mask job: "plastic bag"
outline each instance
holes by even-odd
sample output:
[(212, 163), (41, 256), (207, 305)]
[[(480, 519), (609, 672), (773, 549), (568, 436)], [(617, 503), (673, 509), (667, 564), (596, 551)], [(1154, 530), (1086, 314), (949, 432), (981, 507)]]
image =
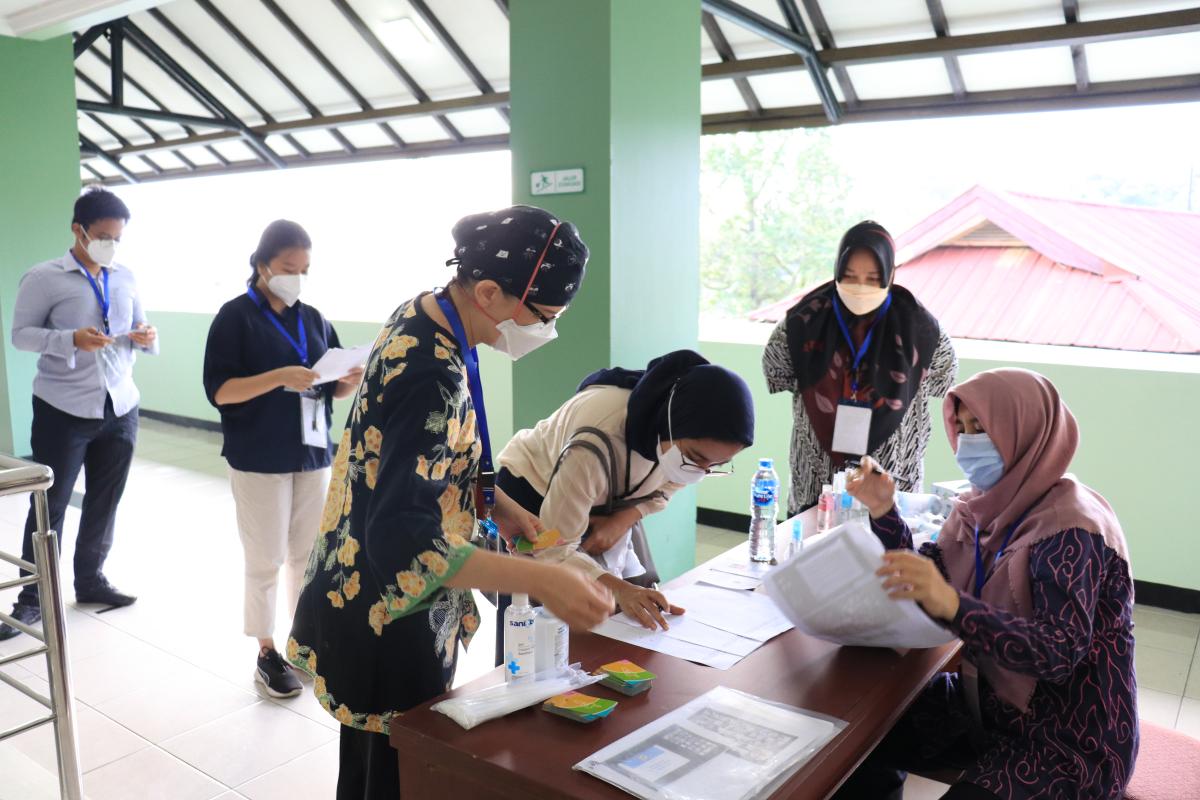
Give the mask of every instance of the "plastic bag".
[(566, 672), (539, 673), (531, 679), (498, 685), (467, 695), (455, 697), (435, 704), (432, 709), (448, 716), (465, 729), (470, 729), (482, 723), (542, 702), (552, 697), (599, 682), (604, 675), (592, 675), (581, 669), (581, 665), (577, 663), (571, 665)]

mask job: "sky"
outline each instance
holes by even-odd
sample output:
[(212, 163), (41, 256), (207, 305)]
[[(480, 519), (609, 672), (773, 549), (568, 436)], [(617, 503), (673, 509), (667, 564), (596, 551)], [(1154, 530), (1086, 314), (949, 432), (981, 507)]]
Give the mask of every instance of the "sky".
[[(121, 261), (135, 269), (148, 309), (212, 313), (240, 292), (249, 273), (248, 258), (267, 222), (288, 217), (304, 225), (315, 243), (307, 297), (330, 319), (381, 321), (403, 300), (448, 278), (444, 261), (452, 255), (451, 225), (463, 215), (510, 204), (511, 160), (507, 151), (179, 179), (117, 188), (134, 213), (122, 244)], [(1166, 207), (1186, 208), (1189, 171), (1195, 169), (1193, 207), (1200, 212), (1200, 103), (848, 125), (831, 130), (835, 156), (854, 181), (851, 203), (898, 234), (977, 183), (997, 188), (1076, 199), (1100, 200), (1125, 189)]]

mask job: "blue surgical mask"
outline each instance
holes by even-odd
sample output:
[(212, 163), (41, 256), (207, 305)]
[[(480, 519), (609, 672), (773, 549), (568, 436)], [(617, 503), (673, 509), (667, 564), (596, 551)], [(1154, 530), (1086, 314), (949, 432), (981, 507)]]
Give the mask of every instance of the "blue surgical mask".
[(987, 491), (999, 482), (1005, 471), (1005, 465), (1001, 456), (994, 444), (986, 433), (959, 434), (957, 451), (955, 455), (957, 462), (967, 478), (974, 487), (982, 491)]

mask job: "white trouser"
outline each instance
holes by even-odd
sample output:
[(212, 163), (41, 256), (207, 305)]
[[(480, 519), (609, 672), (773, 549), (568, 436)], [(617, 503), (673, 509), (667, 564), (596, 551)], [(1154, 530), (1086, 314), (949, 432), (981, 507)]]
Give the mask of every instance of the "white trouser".
[(245, 555), (244, 631), (246, 635), (261, 639), (273, 637), (276, 612), (276, 591), (280, 567), (286, 567), (286, 601), (289, 619), (294, 614), (310, 552), (318, 533), (331, 471), (329, 467), (314, 471), (277, 474), (245, 472), (230, 468), (230, 479), (236, 507), (238, 528)]

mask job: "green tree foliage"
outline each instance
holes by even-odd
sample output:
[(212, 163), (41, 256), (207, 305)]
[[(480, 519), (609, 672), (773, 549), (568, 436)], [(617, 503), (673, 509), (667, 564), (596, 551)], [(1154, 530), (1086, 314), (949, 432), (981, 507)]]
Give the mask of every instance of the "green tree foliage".
[(836, 246), (844, 230), (864, 216), (847, 208), (852, 182), (834, 158), (828, 130), (792, 130), (788, 131), (707, 136), (702, 139), (701, 212), (701, 278), (703, 311), (738, 317), (831, 277)]

